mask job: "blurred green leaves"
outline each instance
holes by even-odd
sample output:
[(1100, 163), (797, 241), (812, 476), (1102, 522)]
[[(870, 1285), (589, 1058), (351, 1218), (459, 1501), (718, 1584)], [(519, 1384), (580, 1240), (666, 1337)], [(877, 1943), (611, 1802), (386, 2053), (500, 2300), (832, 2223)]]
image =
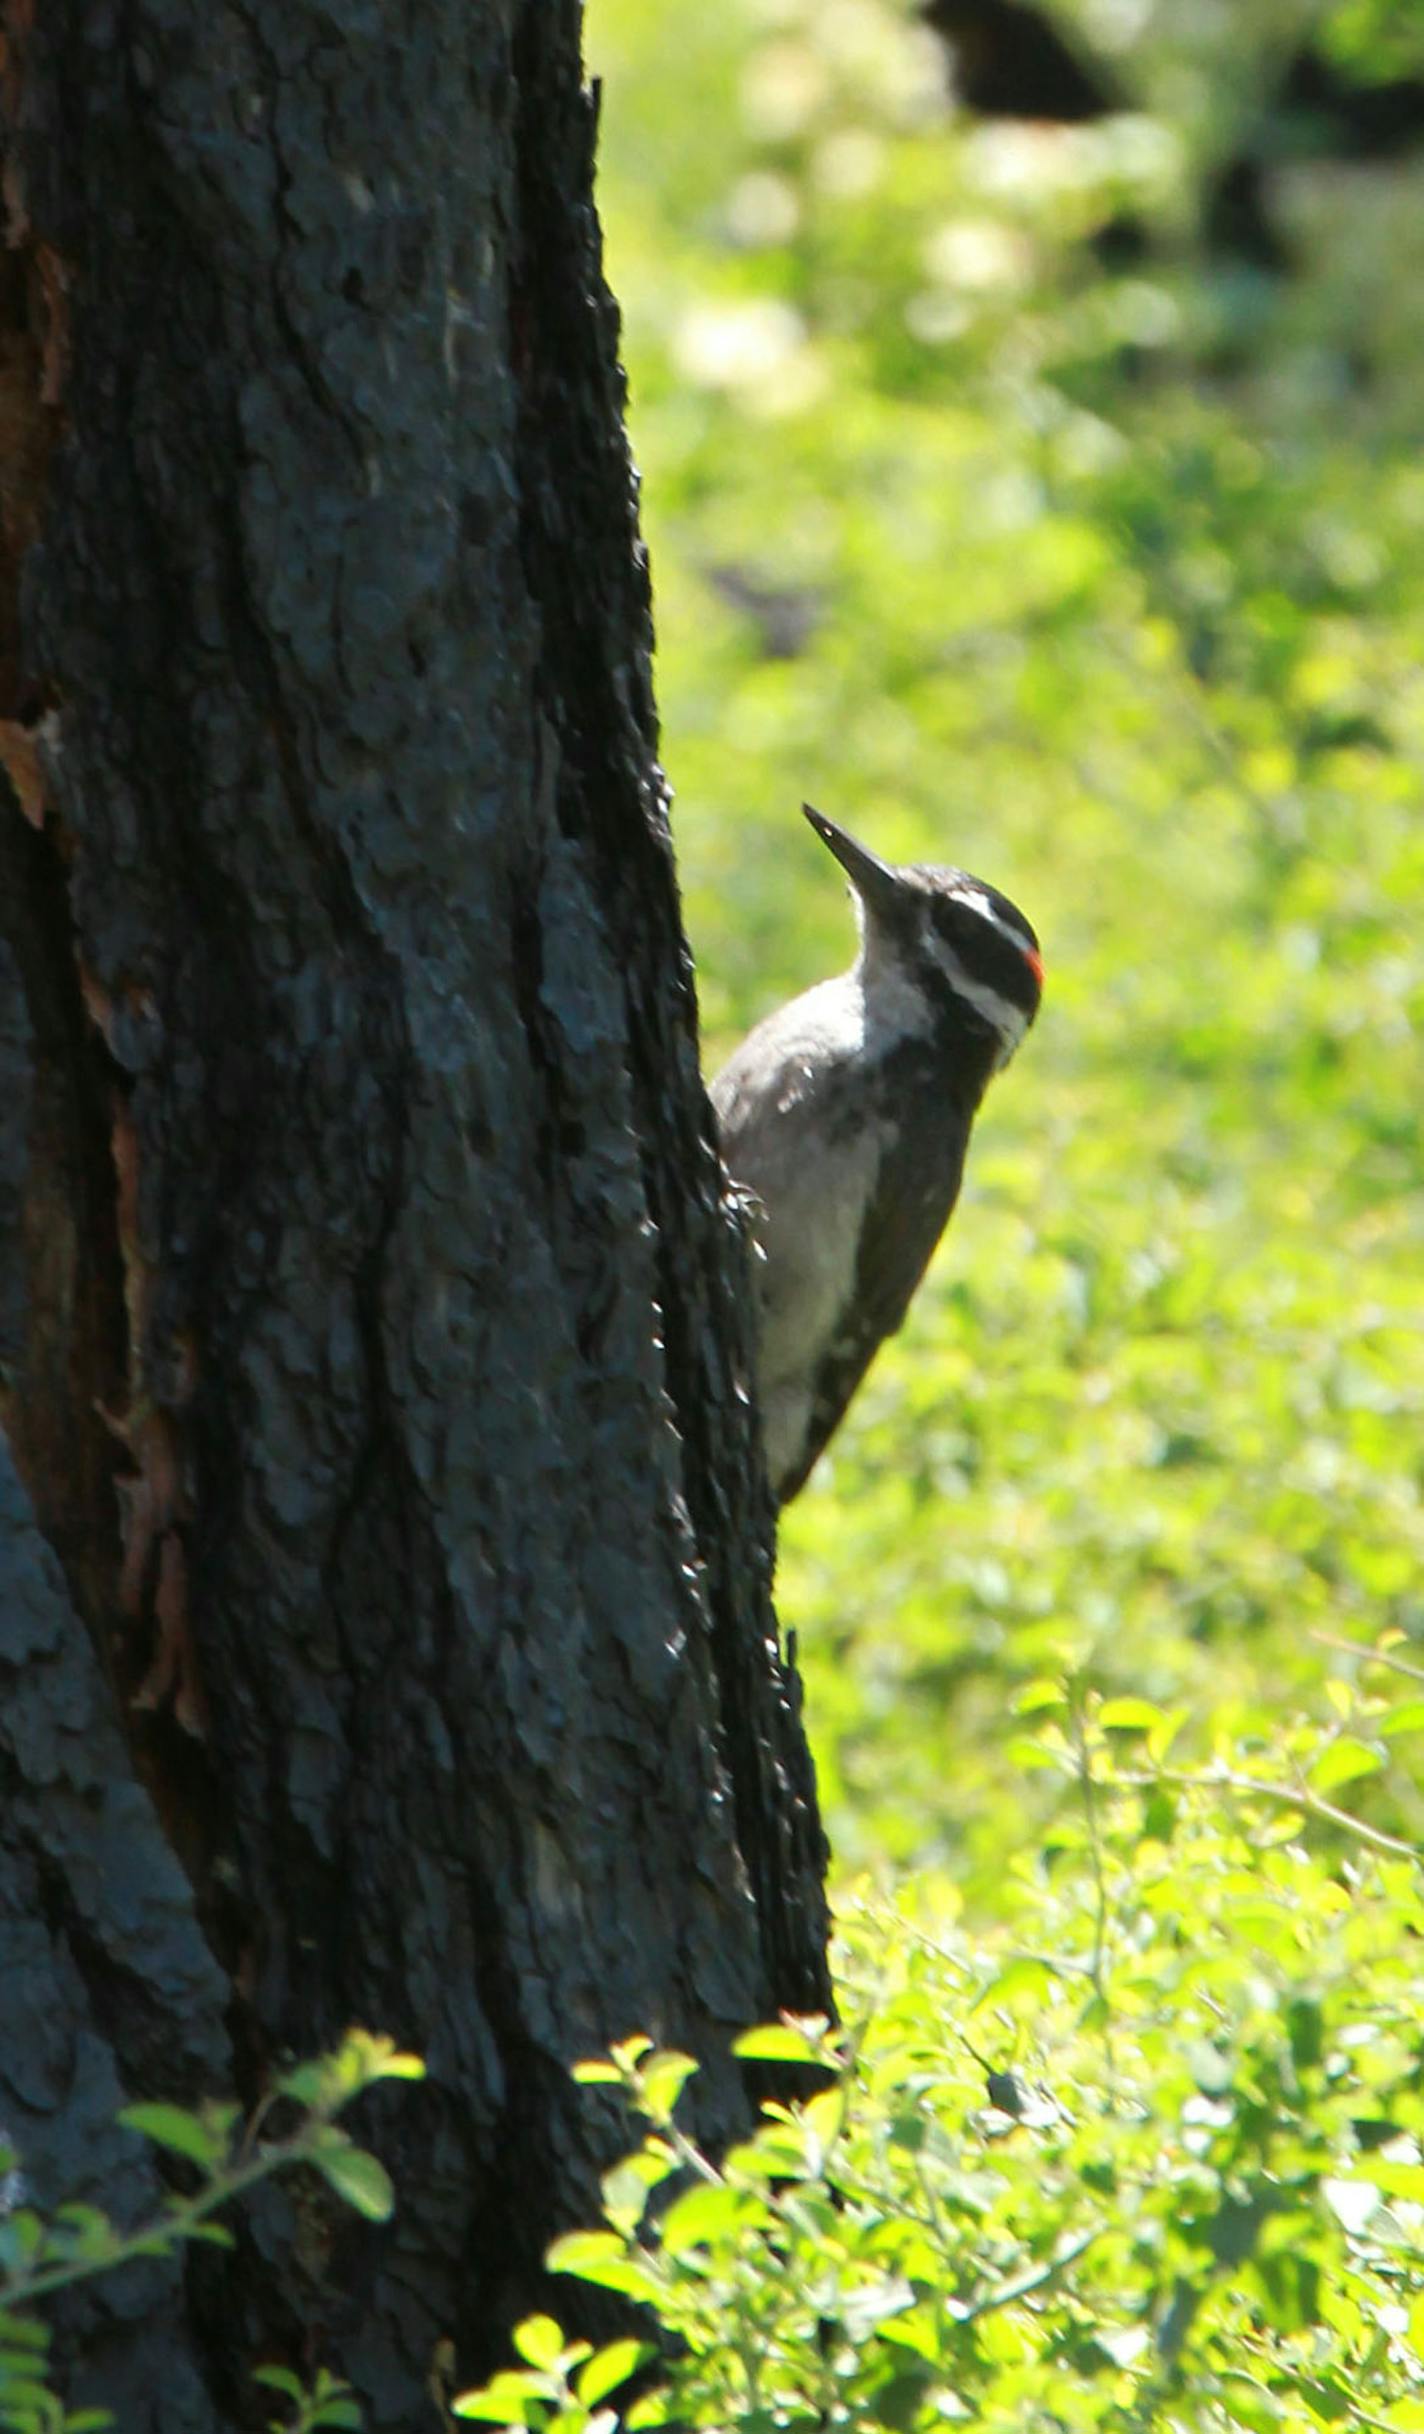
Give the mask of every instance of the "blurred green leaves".
[[(1424, 304), (1424, 164), (1289, 163), (1272, 189), (1299, 268), (1276, 283), (1221, 270), (1195, 242), (1202, 178), (1320, 10), (1284, 0), (1267, 12), (1079, 8), (1083, 35), (1113, 51), (1133, 113), (1083, 128), (971, 124), (953, 110), (939, 50), (892, 0), (743, 0), (689, 17), (650, 0), (590, 0), (590, 60), (605, 79), (601, 197), (627, 352), (656, 588), (659, 692), (711, 1067), (757, 1013), (849, 957), (842, 892), (794, 818), (805, 794), (892, 857), (962, 860), (1022, 901), (1044, 938), (1049, 984), (1039, 1027), (982, 1112), (963, 1202), (903, 1336), (883, 1355), (824, 1468), (783, 1524), (780, 1610), (798, 1630), (823, 1791), (841, 1863), (952, 1859), (974, 1900), (997, 1901), (1004, 1848), (1041, 1833), (1063, 1795), (1049, 1770), (1014, 1766), (1016, 1693), (1066, 1663), (1110, 1695), (1182, 1710), (1187, 1746), (1239, 1731), (1268, 1740), (1282, 1705), (1316, 1697), (1332, 1639), (1424, 1638), (1424, 1170), (1418, 1030), (1424, 1003), (1424, 480), (1416, 453)], [(1356, 4), (1327, 13), (1322, 38), (1361, 72), (1400, 72), (1398, 13)], [(1420, 1824), (1407, 1770), (1348, 1787), (1408, 1832)], [(1106, 269), (1089, 241), (1129, 211), (1152, 240), (1129, 268)]]

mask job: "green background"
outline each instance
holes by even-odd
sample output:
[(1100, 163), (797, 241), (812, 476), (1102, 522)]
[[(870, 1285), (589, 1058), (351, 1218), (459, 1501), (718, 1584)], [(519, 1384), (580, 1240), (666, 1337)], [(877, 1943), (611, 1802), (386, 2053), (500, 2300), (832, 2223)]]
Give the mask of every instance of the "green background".
[[(610, 277), (624, 310), (632, 434), (654, 575), (659, 703), (709, 1072), (758, 1014), (850, 958), (842, 879), (797, 815), (806, 795), (888, 857), (961, 862), (1020, 901), (1043, 937), (1048, 985), (1039, 1025), (980, 1113), (964, 1198), (904, 1332), (881, 1356), (829, 1458), (783, 1524), (778, 1604), (798, 1639), (827, 1818), (841, 1869), (948, 1865), (972, 1908), (992, 1912), (1003, 1864), (1069, 1796), (1051, 1770), (1027, 1765), (1016, 1703), (1045, 1674), (1181, 1709), (1182, 1751), (1271, 1743), (1359, 1674), (1335, 1643), (1424, 1635), (1424, 1201), (1420, 1152), (1424, 751), (1424, 156), (1373, 166), (1312, 158), (1314, 129), (1277, 130), (1272, 205), (1297, 262), (1287, 279), (1209, 258), (1199, 236), (1202, 192), (1317, 9), (1079, 8), (1136, 107), (1084, 128), (975, 122), (953, 104), (940, 46), (890, 0), (591, 0), (588, 60), (603, 82), (600, 195)], [(1424, 66), (1419, 11), (1352, 7), (1328, 15), (1325, 42), (1362, 74)], [(1417, 1834), (1416, 1734), (1387, 1778), (1358, 1787), (1365, 1813)], [(1091, 239), (1126, 208), (1150, 234), (1130, 269), (1105, 270)]]

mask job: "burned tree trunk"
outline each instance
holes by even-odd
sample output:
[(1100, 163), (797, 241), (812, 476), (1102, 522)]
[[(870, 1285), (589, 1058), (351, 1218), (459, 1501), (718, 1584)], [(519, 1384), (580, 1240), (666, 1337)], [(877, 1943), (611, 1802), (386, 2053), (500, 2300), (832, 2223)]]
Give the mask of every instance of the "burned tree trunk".
[(4, 75), (10, 246), (0, 298), (0, 760), (0, 1355), (11, 1469), (0, 1480), (0, 2114), (41, 2194), (121, 2202), (142, 2171), (104, 2122), (127, 2093), (257, 2095), (272, 2064), (364, 2022), (421, 2050), (431, 2079), (371, 2109), (401, 2200), (388, 2235), (306, 2222), (295, 2262), (284, 2201), (254, 2215), (235, 2255), (154, 2273), (143, 2298), (92, 2300), (73, 2391), (108, 2398), (126, 2429), (253, 2423), (253, 2358), (339, 2367), (382, 2429), (438, 2423), (426, 2384), (440, 2343), (485, 2365), (553, 2230), (589, 2213), (609, 2133), (565, 2076), (569, 2059), (639, 2027), (698, 2051), (709, 2135), (743, 2117), (727, 2033), (777, 2007), (826, 2003), (820, 1837), (799, 1721), (771, 1642), (768, 1504), (749, 1411), (742, 1259), (709, 1137), (651, 711), (647, 594), (591, 194), (594, 112), (580, 81), (575, 1), (133, 0), (10, 7)]

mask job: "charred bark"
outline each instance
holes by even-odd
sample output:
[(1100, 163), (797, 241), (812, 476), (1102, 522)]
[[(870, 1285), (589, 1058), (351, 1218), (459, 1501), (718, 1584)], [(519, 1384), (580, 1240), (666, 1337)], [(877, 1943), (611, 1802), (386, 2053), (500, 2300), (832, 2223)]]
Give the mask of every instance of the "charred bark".
[[(13, 785), (0, 817), (0, 1356), (14, 1469), (0, 1513), (0, 1601), (43, 1596), (45, 1665), (23, 1618), (0, 1652), (27, 1689), (0, 1717), (7, 1834), (0, 1851), (0, 2113), (44, 2194), (117, 2198), (105, 2159), (76, 2142), (114, 2093), (257, 2093), (270, 2066), (364, 2022), (420, 2049), (431, 2078), (371, 2109), (401, 2200), (388, 2235), (295, 2221), (284, 2197), (254, 2208), (236, 2255), (160, 2275), (97, 2359), (128, 2429), (253, 2423), (252, 2360), (328, 2361), (355, 2380), (375, 2428), (434, 2426), (430, 2364), (453, 2339), (463, 2372), (487, 2365), (556, 2228), (587, 2215), (617, 2130), (566, 2079), (569, 2059), (639, 2027), (702, 2055), (702, 2128), (716, 2139), (745, 2117), (728, 2034), (780, 2006), (826, 2006), (821, 1836), (792, 1687), (773, 1651), (769, 1506), (748, 1401), (743, 1255), (709, 1136), (651, 706), (648, 599), (591, 188), (594, 128), (572, 0), (321, 5), (319, 0), (57, 0), (36, 23), (12, 0), (5, 99), (12, 208), (6, 332), (24, 442), (0, 529), (0, 753)], [(86, 1922), (65, 1806), (118, 1806), (163, 1933)], [(14, 2059), (57, 1971), (99, 2094), (60, 2061), (39, 2101)], [(51, 1749), (62, 1724), (77, 1785), (64, 1792)]]

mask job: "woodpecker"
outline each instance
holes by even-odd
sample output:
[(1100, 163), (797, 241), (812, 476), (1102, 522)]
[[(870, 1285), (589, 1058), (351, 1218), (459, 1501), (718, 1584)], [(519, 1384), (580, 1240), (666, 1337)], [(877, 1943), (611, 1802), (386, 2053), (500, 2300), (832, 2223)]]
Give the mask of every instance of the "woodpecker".
[(1038, 1012), (1043, 965), (1035, 932), (1020, 911), (994, 887), (956, 868), (887, 865), (808, 803), (803, 814), (848, 875), (859, 930), (859, 953), (852, 969), (807, 991), (757, 1024), (710, 1086), (724, 1164), (749, 1201), (759, 1260), (758, 1384), (770, 1478), (779, 1504), (796, 1495), (837, 1425), (882, 1339), (897, 1330), (957, 1200), (973, 1118), (990, 1078), (1008, 1063)]

